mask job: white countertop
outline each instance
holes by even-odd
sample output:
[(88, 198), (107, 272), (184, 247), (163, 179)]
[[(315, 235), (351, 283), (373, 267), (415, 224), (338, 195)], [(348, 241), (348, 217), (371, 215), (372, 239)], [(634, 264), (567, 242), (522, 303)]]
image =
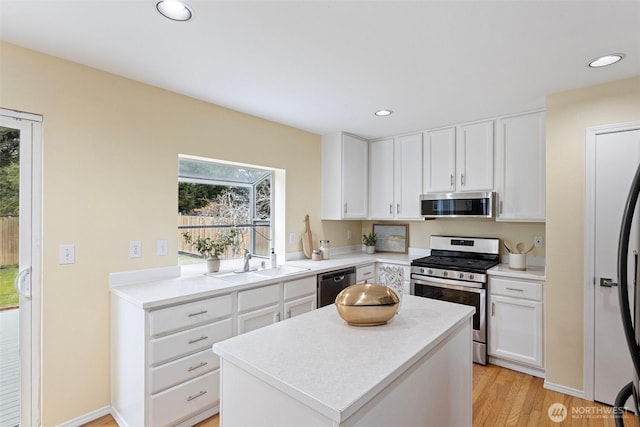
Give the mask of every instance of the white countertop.
[[(285, 265), (307, 268), (309, 270), (274, 278), (257, 278), (247, 283), (236, 283), (209, 276), (204, 274), (206, 266), (200, 265), (196, 267), (190, 266), (177, 271), (175, 277), (163, 278), (151, 271), (146, 271), (115, 273), (112, 277), (111, 291), (116, 295), (143, 309), (152, 309), (200, 298), (206, 298), (244, 289), (300, 278), (350, 266), (360, 266), (376, 262), (386, 262), (406, 265), (410, 265), (411, 259), (419, 257), (402, 254), (396, 254), (378, 253), (370, 255), (357, 252), (334, 256), (327, 260), (314, 261), (306, 259), (289, 261)], [(125, 283), (132, 283), (115, 285), (114, 282)], [(127, 277), (135, 277), (135, 282)]]
[(486, 274), (491, 275), (507, 277), (524, 279), (540, 281), (544, 281), (546, 276), (545, 269), (544, 267), (532, 266), (527, 266), (525, 270), (516, 270), (510, 269), (508, 263), (502, 263), (488, 270)]
[(212, 350), (224, 359), (236, 365), (297, 400), (338, 422), (346, 419), (438, 344), (451, 332), (474, 314), (473, 307), (413, 296), (404, 294), (399, 312), (390, 323), (381, 326), (363, 327), (350, 326), (340, 318), (334, 304), (215, 344)]

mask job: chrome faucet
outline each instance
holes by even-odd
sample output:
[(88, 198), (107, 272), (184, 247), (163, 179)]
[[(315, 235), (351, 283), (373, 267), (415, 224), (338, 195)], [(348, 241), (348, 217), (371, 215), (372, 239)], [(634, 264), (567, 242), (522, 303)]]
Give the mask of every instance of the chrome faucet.
[(252, 257), (248, 249), (245, 249), (244, 252), (244, 261), (243, 272), (249, 272), (250, 270), (249, 261)]

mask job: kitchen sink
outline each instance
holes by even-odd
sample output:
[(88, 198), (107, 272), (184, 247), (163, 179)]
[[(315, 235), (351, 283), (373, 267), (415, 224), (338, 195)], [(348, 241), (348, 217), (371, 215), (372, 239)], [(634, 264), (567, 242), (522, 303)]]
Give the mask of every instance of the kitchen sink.
[(289, 275), (309, 270), (308, 268), (289, 266), (278, 266), (280, 267), (258, 270), (252, 270), (248, 272), (243, 272), (239, 271), (224, 273), (206, 273), (207, 276), (235, 283), (242, 284), (251, 283), (256, 281), (263, 280), (267, 277), (271, 278)]
[(264, 276), (257, 275), (255, 271), (249, 272), (241, 272), (219, 273), (206, 273), (207, 276), (231, 282), (241, 284), (251, 283), (260, 280), (264, 280)]
[(271, 277), (285, 276), (286, 275), (293, 274), (309, 270), (309, 268), (290, 266), (283, 265), (278, 267), (260, 270), (257, 270), (253, 273), (260, 275)]

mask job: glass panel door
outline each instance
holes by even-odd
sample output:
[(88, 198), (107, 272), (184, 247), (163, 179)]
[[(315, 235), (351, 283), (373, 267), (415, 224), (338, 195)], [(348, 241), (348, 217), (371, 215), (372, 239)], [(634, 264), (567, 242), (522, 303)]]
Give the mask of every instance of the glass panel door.
[(39, 383), (40, 259), (40, 181), (41, 149), (40, 142), (41, 124), (38, 116), (0, 109), (0, 320), (0, 426), (27, 426), (40, 425), (39, 402)]

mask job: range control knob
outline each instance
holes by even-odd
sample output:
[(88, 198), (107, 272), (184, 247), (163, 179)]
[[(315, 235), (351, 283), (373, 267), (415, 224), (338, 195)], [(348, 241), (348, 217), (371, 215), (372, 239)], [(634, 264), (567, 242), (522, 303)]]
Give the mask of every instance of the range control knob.
[(474, 275), (472, 274), (469, 275), (469, 280), (474, 280)]
[(459, 278), (462, 279), (464, 278), (464, 273), (459, 273)]
[(446, 271), (444, 271), (443, 274), (444, 277), (447, 277), (448, 276), (448, 272)]
[(430, 269), (428, 269), (427, 272), (427, 274), (432, 275), (433, 273), (434, 272)]

